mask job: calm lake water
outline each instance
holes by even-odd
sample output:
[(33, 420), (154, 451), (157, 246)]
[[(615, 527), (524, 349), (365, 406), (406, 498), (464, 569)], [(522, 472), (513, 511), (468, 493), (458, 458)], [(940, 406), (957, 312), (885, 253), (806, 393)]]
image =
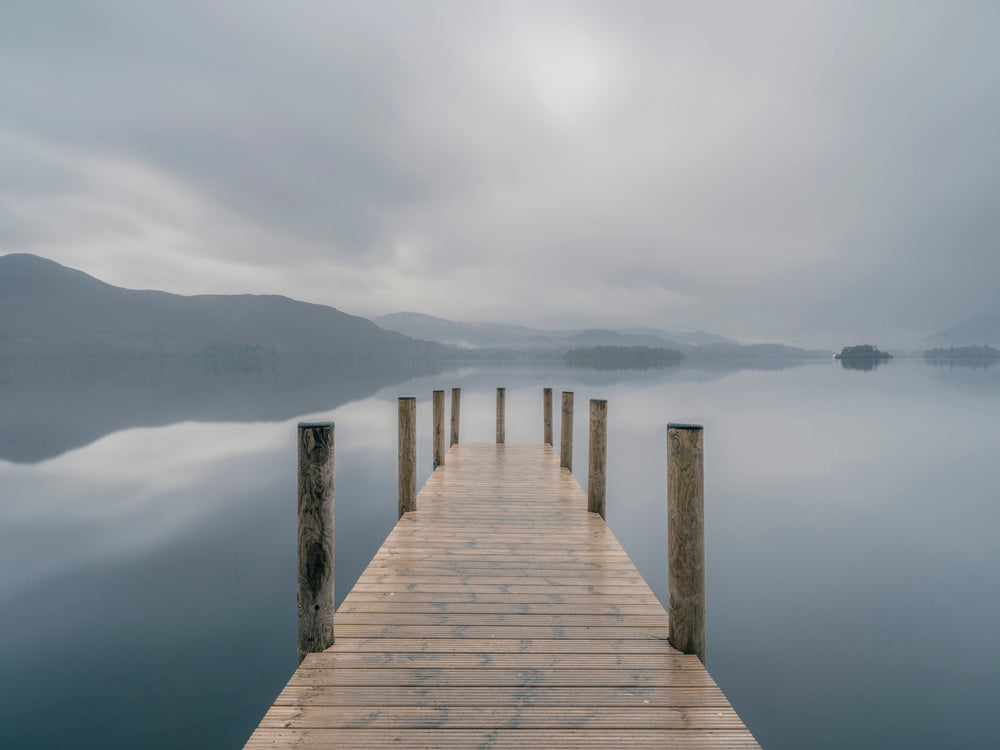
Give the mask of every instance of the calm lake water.
[(418, 396), (418, 484), (431, 473), (430, 398), (433, 388), (462, 387), (462, 440), (492, 441), (495, 386), (507, 386), (508, 442), (541, 440), (541, 386), (576, 391), (576, 476), (585, 485), (587, 399), (608, 398), (608, 522), (662, 602), (666, 596), (665, 425), (669, 420), (705, 425), (709, 669), (764, 748), (1000, 748), (1000, 369), (951, 369), (900, 359), (866, 373), (823, 362), (776, 370), (675, 369), (616, 373), (551, 368), (478, 368), (412, 378), (380, 372), (334, 372), (287, 364), (236, 373), (198, 365), (0, 372), (0, 748), (238, 748), (295, 668), (295, 424), (302, 418), (330, 417), (336, 422), (336, 591), (341, 600), (395, 523), (396, 395)]

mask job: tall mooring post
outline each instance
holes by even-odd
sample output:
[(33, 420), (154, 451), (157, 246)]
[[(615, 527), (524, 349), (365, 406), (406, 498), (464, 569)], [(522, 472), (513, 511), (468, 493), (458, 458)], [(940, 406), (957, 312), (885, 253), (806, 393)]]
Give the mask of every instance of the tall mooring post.
[(459, 439), (460, 407), (461, 388), (452, 388), (451, 394), (450, 437), (449, 447), (458, 443)]
[(668, 534), (668, 605), (669, 643), (683, 653), (696, 654), (704, 664), (706, 643), (705, 593), (703, 428), (699, 425), (667, 424)]
[(399, 397), (398, 402), (398, 514), (400, 518), (407, 512), (415, 510), (416, 490), (416, 401), (415, 397)]
[(444, 421), (445, 407), (445, 394), (443, 390), (434, 390), (433, 396), (433, 469), (445, 464), (445, 425)]
[(496, 443), (505, 443), (505, 388), (498, 387), (496, 393)]
[(552, 388), (543, 388), (543, 442), (548, 445), (553, 446), (553, 440)]
[(606, 448), (607, 401), (592, 399), (590, 403), (589, 436), (588, 497), (588, 511), (596, 513), (605, 519), (606, 485)]
[(300, 664), (308, 653), (322, 652), (334, 643), (334, 424), (330, 422), (304, 423), (298, 424), (297, 563), (297, 657)]
[(574, 398), (573, 392), (564, 392), (562, 393), (560, 466), (572, 470), (573, 436), (573, 420)]

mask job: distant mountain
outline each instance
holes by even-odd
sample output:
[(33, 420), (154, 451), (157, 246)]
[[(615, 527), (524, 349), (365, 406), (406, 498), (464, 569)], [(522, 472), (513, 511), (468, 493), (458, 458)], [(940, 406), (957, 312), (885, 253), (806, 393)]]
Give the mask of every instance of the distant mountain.
[(606, 329), (590, 329), (565, 337), (564, 342), (574, 347), (635, 347), (662, 348), (666, 345), (674, 346), (675, 341), (666, 339), (660, 335), (650, 333), (632, 334)]
[(546, 332), (519, 326), (492, 324), (475, 324), (463, 323), (414, 312), (398, 312), (377, 317), (373, 320), (385, 330), (397, 332), (416, 339), (438, 342), (442, 344), (472, 348), (509, 347), (530, 346), (537, 343), (546, 337)]
[(226, 356), (306, 354), (365, 359), (432, 355), (442, 349), (383, 329), (368, 320), (323, 305), (304, 303), (280, 296), (228, 295), (183, 296), (157, 291), (133, 290), (112, 286), (82, 272), (30, 254), (13, 254), (0, 257), (0, 357), (39, 356), (81, 357), (92, 356), (156, 357), (161, 356)]
[(734, 340), (703, 332), (670, 332), (649, 328), (632, 328), (620, 331), (605, 329), (592, 329), (550, 330), (499, 324), (476, 324), (459, 322), (414, 312), (400, 312), (376, 317), (374, 321), (384, 328), (419, 339), (472, 348), (559, 349), (599, 346), (629, 346), (672, 347), (676, 345), (737, 344)]
[(1000, 315), (980, 315), (965, 321), (953, 327), (927, 337), (923, 341), (930, 344), (963, 346), (968, 345), (1000, 345)]
[(633, 335), (653, 335), (673, 341), (680, 345), (695, 346), (701, 346), (709, 344), (724, 344), (735, 345), (740, 343), (733, 339), (703, 331), (685, 332), (668, 332), (650, 328), (629, 328), (623, 329), (622, 333)]

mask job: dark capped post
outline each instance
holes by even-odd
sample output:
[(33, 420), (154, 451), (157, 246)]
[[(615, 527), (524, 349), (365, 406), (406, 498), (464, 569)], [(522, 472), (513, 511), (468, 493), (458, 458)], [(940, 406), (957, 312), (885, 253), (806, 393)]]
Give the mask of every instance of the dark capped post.
[(543, 442), (549, 446), (553, 446), (552, 397), (552, 388), (543, 388)]
[(704, 664), (706, 645), (704, 540), (704, 492), (703, 429), (701, 425), (667, 424), (668, 536), (668, 604), (669, 643), (683, 653), (696, 654)]
[(399, 397), (398, 402), (398, 499), (399, 519), (404, 513), (415, 510), (416, 484), (416, 397)]
[(453, 388), (451, 392), (451, 410), (450, 421), (451, 431), (449, 447), (459, 442), (460, 401), (461, 393), (461, 388)]
[(573, 436), (573, 420), (574, 398), (573, 392), (562, 392), (561, 437), (560, 466), (572, 470)]
[(607, 401), (592, 399), (590, 403), (589, 438), (588, 495), (588, 511), (596, 513), (605, 519), (606, 483), (606, 445)]
[(330, 422), (303, 422), (298, 425), (297, 572), (297, 657), (300, 664), (308, 653), (322, 652), (334, 643), (334, 424)]
[(501, 444), (505, 442), (505, 388), (498, 387), (496, 394), (496, 442)]
[(445, 464), (445, 428), (444, 424), (445, 402), (445, 395), (444, 390), (435, 390), (433, 393), (433, 469)]

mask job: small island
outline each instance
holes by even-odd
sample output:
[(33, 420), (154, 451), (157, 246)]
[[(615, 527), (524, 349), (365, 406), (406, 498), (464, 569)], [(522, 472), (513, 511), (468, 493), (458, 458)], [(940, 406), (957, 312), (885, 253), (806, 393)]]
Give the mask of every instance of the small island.
[(871, 344), (844, 347), (839, 354), (834, 355), (834, 358), (840, 361), (842, 366), (847, 369), (872, 370), (879, 365), (892, 358), (891, 354), (882, 351)]
[(601, 370), (662, 368), (677, 365), (684, 357), (683, 353), (674, 349), (639, 346), (597, 346), (585, 348), (569, 349), (561, 358), (571, 366), (588, 367)]
[(839, 354), (834, 355), (834, 358), (840, 360), (885, 360), (893, 358), (891, 354), (882, 351), (872, 345), (864, 345), (844, 347)]

